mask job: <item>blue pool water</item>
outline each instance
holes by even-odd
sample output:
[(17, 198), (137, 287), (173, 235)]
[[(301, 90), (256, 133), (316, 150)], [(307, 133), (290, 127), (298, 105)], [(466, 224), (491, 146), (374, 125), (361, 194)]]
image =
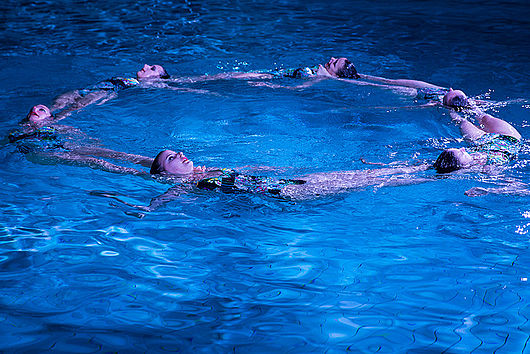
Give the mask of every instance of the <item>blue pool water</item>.
[[(493, 195), (471, 198), (463, 193), (471, 187), (530, 182), (529, 149), (524, 147), (517, 161), (496, 175), (461, 173), (428, 183), (398, 187), (371, 187), (313, 200), (288, 202), (256, 195), (195, 192), (184, 195), (142, 218), (135, 209), (90, 193), (94, 190), (118, 193), (130, 203), (145, 204), (168, 189), (168, 184), (81, 167), (30, 161), (5, 140), (1, 146), (0, 350), (12, 352), (315, 352), (475, 352), (530, 353), (530, 260), (529, 253), (530, 209), (528, 196)], [(396, 78), (412, 78), (461, 89), (472, 96), (483, 95), (500, 104), (488, 111), (511, 122), (527, 139), (529, 135), (530, 89), (530, 7), (527, 1), (450, 1), (443, 3), (416, 1), (220, 1), (31, 1), (7, 0), (0, 4), (2, 23), (0, 30), (0, 102), (3, 109), (1, 136), (6, 137), (35, 103), (50, 104), (57, 95), (117, 75), (133, 75), (145, 62), (163, 64), (174, 77), (321, 64), (332, 56), (349, 56), (360, 72)], [(242, 81), (217, 81), (187, 85), (220, 94), (212, 95), (153, 89), (129, 89), (104, 105), (87, 107), (64, 120), (111, 149), (152, 156), (165, 147), (185, 152), (189, 158), (201, 164), (225, 167), (270, 166), (283, 176), (294, 177), (309, 173), (372, 168), (359, 162), (360, 158), (383, 162), (433, 160), (444, 147), (462, 145), (458, 131), (443, 108), (401, 109), (418, 103), (390, 92), (329, 80), (299, 91), (253, 87)]]

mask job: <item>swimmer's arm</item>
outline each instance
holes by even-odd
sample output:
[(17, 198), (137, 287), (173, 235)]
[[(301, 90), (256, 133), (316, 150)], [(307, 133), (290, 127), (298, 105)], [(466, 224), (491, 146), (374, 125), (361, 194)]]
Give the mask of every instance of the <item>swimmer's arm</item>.
[(272, 74), (256, 72), (230, 72), (226, 73), (222, 73), (213, 75), (205, 75), (190, 77), (180, 77), (168, 79), (167, 81), (178, 83), (191, 83), (208, 81), (236, 79), (245, 80), (254, 79), (252, 80), (263, 79), (271, 79), (274, 77)]
[(419, 172), (429, 169), (431, 165), (424, 161), (417, 161), (415, 165), (409, 166), (391, 167), (397, 165), (402, 165), (407, 162), (401, 161), (396, 161), (388, 163), (375, 162), (371, 162), (364, 159), (365, 158), (360, 158), (360, 160), (363, 164), (372, 165), (385, 166), (389, 166), (386, 168), (366, 170), (369, 174), (374, 175), (382, 175), (389, 174), (387, 175), (401, 174), (406, 173), (404, 174)]
[(417, 80), (401, 79), (391, 79), (363, 74), (359, 74), (360, 78), (367, 80), (384, 83), (384, 84), (388, 84), (407, 87), (414, 88), (428, 88), (443, 89), (443, 87), (439, 86), (429, 83)]
[(397, 94), (409, 96), (417, 96), (417, 89), (409, 87), (402, 86), (396, 85), (391, 85), (381, 84), (365, 81), (350, 79), (339, 78), (335, 78), (335, 79), (349, 83), (362, 86), (368, 86), (377, 87), (390, 90)]
[(154, 160), (153, 158), (135, 154), (131, 154), (114, 150), (92, 146), (88, 146), (84, 147), (82, 146), (75, 149), (75, 152), (80, 155), (90, 155), (118, 160), (126, 161), (141, 165), (142, 166), (150, 168)]
[(304, 82), (304, 83), (294, 86), (290, 86), (275, 84), (268, 82), (262, 82), (248, 81), (248, 84), (252, 86), (259, 87), (266, 87), (276, 89), (280, 88), (284, 89), (295, 90), (304, 89), (310, 87), (323, 80), (327, 78), (325, 77), (320, 76), (316, 76)]
[(57, 98), (51, 109), (50, 109), (52, 113), (58, 110), (63, 109), (54, 115), (54, 122), (56, 122), (66, 118), (72, 114), (72, 112), (76, 111), (93, 104), (101, 104), (118, 96), (114, 91), (110, 92), (102, 90), (90, 93), (82, 97), (75, 91), (63, 95)]
[(177, 87), (166, 84), (168, 83), (162, 82), (150, 82), (146, 83), (142, 83), (142, 87), (153, 88), (158, 88), (167, 89), (175, 91), (188, 92), (193, 93), (206, 94), (210, 94), (219, 96), (219, 94), (217, 93), (206, 90), (200, 89), (195, 89), (184, 87)]
[(526, 196), (530, 195), (530, 190), (528, 184), (520, 182), (513, 182), (509, 184), (502, 187), (492, 187), (488, 188), (480, 187), (474, 187), (466, 191), (465, 195), (473, 197), (483, 196), (489, 194), (496, 194), (500, 195), (503, 194), (517, 196)]
[(465, 192), (465, 195), (472, 197), (483, 196), (489, 194), (502, 194), (518, 196), (526, 196), (530, 195), (530, 189), (515, 189), (504, 187), (493, 188), (473, 187)]
[(131, 168), (123, 166), (116, 165), (104, 160), (100, 159), (90, 156), (85, 156), (70, 152), (65, 153), (57, 153), (50, 156), (58, 159), (62, 161), (62, 162), (74, 164), (74, 165), (87, 166), (94, 169), (98, 169), (109, 172), (121, 174), (127, 174), (139, 176), (146, 178), (150, 176), (146, 171), (138, 170)]
[(437, 179), (431, 178), (421, 178), (411, 177), (406, 175), (404, 176), (393, 176), (389, 178), (385, 179), (380, 183), (375, 185), (374, 188), (387, 187), (393, 187), (418, 184), (435, 181)]

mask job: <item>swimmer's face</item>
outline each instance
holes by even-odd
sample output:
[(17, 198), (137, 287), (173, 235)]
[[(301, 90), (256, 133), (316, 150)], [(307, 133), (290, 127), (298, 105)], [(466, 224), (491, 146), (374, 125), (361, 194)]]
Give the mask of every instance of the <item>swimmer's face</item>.
[(331, 57), (329, 61), (324, 65), (325, 69), (329, 72), (330, 75), (334, 76), (338, 76), (338, 74), (337, 74), (339, 71), (344, 69), (350, 62), (347, 58), (341, 57), (343, 58), (337, 58)]
[(29, 121), (30, 124), (34, 126), (41, 126), (48, 120), (52, 117), (50, 110), (47, 106), (43, 105), (35, 105), (37, 106), (33, 106), (29, 113), (27, 117)]
[(161, 166), (165, 172), (176, 175), (185, 175), (189, 174), (193, 172), (193, 162), (187, 159), (185, 155), (181, 152), (176, 153), (176, 152), (169, 150), (165, 150), (162, 154), (160, 161)]
[(167, 75), (165, 70), (162, 66), (158, 65), (151, 65), (145, 64), (141, 70), (137, 72), (137, 78), (140, 79), (151, 79), (160, 78), (163, 76)]
[(447, 149), (448, 152), (452, 152), (454, 156), (458, 162), (460, 168), (465, 168), (470, 166), (473, 160), (473, 158), (463, 147), (458, 149), (454, 148)]
[(457, 107), (464, 107), (468, 105), (468, 102), (467, 97), (463, 91), (459, 90), (450, 90), (449, 92), (444, 95), (443, 102), (446, 106)]

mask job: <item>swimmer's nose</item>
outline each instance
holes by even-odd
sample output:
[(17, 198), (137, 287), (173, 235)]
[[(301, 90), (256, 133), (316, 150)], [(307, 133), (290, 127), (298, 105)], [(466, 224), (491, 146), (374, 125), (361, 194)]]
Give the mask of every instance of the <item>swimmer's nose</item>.
[(149, 69), (149, 65), (148, 64), (144, 64), (143, 69), (144, 70), (148, 70)]

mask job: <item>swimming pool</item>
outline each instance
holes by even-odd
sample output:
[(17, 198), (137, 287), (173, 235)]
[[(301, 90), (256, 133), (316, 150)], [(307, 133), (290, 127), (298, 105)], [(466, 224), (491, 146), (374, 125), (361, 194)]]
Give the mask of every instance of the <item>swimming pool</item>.
[[(298, 202), (283, 201), (258, 195), (226, 194), (204, 191), (187, 194), (142, 217), (131, 208), (90, 193), (95, 190), (118, 193), (131, 202), (144, 205), (169, 187), (155, 181), (68, 165), (34, 163), (5, 141), (1, 148), (1, 201), (0, 302), (1, 350), (10, 351), (96, 352), (100, 351), (303, 352), (529, 352), (530, 330), (528, 233), (530, 229), (529, 197), (498, 195), (470, 198), (463, 193), (474, 186), (492, 186), (508, 179), (529, 183), (528, 148), (524, 148), (516, 162), (496, 176), (465, 173), (423, 184), (383, 188), (372, 187), (324, 198)], [(518, 101), (496, 107), (489, 111), (511, 122), (525, 137), (529, 136), (529, 6), (523, 1), (494, 2), (462, 1), (443, 4), (409, 0), (399, 3), (291, 1), (184, 1), (178, 4), (166, 1), (53, 1), (23, 2), (10, 0), (2, 4), (0, 100), (4, 108), (2, 136), (7, 136), (34, 103), (50, 104), (57, 95), (113, 76), (135, 73), (144, 62), (163, 64), (174, 77), (238, 70), (245, 71), (317, 64), (339, 54), (351, 58), (360, 72), (389, 77), (413, 78), (462, 89), (471, 96), (484, 95), (497, 102)], [(285, 176), (298, 176), (308, 173), (369, 168), (358, 159), (383, 162), (433, 160), (443, 147), (461, 145), (460, 135), (443, 108), (401, 109), (418, 103), (384, 91), (327, 80), (305, 90), (278, 90), (250, 86), (244, 81), (218, 81), (188, 85), (220, 95), (188, 93), (151, 89), (130, 89), (103, 105), (87, 107), (62, 122), (77, 127), (109, 148), (151, 156), (166, 148), (182, 151), (201, 164), (224, 167), (269, 166)]]

